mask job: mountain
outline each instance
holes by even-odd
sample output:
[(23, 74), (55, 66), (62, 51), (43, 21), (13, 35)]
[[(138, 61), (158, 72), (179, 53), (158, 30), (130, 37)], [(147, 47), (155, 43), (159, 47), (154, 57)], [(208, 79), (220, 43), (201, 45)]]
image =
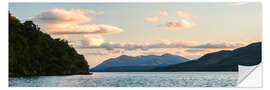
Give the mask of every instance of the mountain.
[(207, 54), (203, 56), (197, 60), (194, 60), (183, 63), (172, 65), (165, 67), (158, 67), (151, 70), (149, 71), (238, 71), (238, 65), (242, 65), (249, 66), (256, 65), (260, 63), (262, 58), (261, 57), (261, 42), (256, 42), (258, 43), (253, 43), (247, 46), (239, 48), (236, 49), (231, 51), (225, 50), (217, 52)]
[(146, 71), (152, 69), (156, 67), (162, 67), (175, 64), (182, 63), (190, 60), (183, 57), (169, 54), (163, 54), (165, 55), (158, 56), (154, 55), (142, 56), (138, 56), (134, 57), (125, 55), (120, 56), (116, 58), (113, 58), (106, 60), (97, 66), (90, 70), (90, 71), (97, 72), (129, 72), (142, 71)]
[(83, 55), (78, 54), (74, 48), (68, 45), (68, 43), (66, 40), (58, 39), (54, 39), (49, 35), (40, 31), (40, 28), (31, 21), (26, 21), (22, 23), (21, 24), (20, 20), (13, 16), (9, 13), (9, 76), (30, 76), (51, 75), (55, 75), (78, 74), (88, 74), (88, 68), (89, 66)]

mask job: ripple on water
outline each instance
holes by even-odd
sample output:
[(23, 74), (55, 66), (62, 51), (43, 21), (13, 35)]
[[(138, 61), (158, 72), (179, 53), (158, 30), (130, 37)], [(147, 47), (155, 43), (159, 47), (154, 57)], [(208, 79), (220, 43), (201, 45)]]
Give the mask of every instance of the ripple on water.
[(238, 74), (237, 72), (97, 72), (92, 75), (81, 75), (59, 76), (51, 76), (29, 77), (25, 77), (9, 78), (9, 86), (14, 87), (232, 87), (236, 85)]

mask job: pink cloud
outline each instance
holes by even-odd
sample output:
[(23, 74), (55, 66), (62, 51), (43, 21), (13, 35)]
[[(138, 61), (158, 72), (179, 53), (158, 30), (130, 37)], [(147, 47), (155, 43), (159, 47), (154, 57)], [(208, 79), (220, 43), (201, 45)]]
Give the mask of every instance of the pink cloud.
[(189, 41), (182, 41), (174, 40), (176, 41), (170, 40), (160, 40), (160, 43), (163, 45), (171, 47), (193, 47), (201, 45), (200, 44), (195, 42)]
[(52, 34), (95, 34), (110, 33), (114, 33), (121, 32), (124, 30), (115, 26), (99, 24), (84, 24), (92, 21), (92, 16), (88, 16), (93, 14), (98, 15), (105, 13), (103, 12), (98, 12), (94, 10), (84, 9), (73, 9), (69, 10), (61, 9), (55, 8), (57, 9), (53, 9), (43, 12), (37, 16), (33, 18), (33, 20), (41, 25), (41, 29), (46, 32)]
[(82, 25), (72, 24), (74, 25), (70, 24), (72, 25), (59, 25), (51, 27), (48, 27), (46, 28), (49, 33), (54, 34), (101, 34), (116, 33), (123, 32), (124, 30), (120, 28), (113, 26), (109, 25), (97, 24), (86, 24)]
[(89, 46), (98, 46), (102, 45), (105, 41), (105, 38), (99, 35), (85, 35), (84, 38), (85, 38), (82, 43), (83, 44)]
[(186, 12), (180, 11), (178, 11), (177, 14), (182, 17), (186, 19), (191, 19), (196, 17), (191, 14)]
[(168, 16), (168, 13), (165, 11), (160, 11), (160, 15), (163, 16)]
[(79, 13), (87, 14), (100, 15), (104, 14), (104, 12), (100, 11), (102, 12), (98, 12), (94, 10), (84, 9), (72, 9), (71, 11)]
[(156, 22), (159, 22), (161, 20), (156, 16), (154, 17), (150, 17), (145, 19), (145, 21), (150, 22), (154, 22), (152, 23)]
[(87, 14), (87, 13), (83, 11), (79, 11), (77, 8), (77, 10), (73, 10), (73, 9), (69, 11), (67, 10), (61, 9), (55, 8), (57, 9), (53, 9), (43, 12), (37, 16), (33, 18), (35, 22), (36, 21), (41, 23), (60, 24), (75, 24), (80, 23), (89, 22), (93, 19), (91, 18), (93, 17), (85, 15)]
[(248, 2), (234, 2), (228, 5), (232, 6), (239, 6), (248, 4)]
[(168, 30), (172, 30), (180, 28), (187, 29), (189, 29), (193, 27), (194, 25), (195, 27), (195, 24), (184, 19), (177, 21), (172, 21), (167, 23), (165, 29)]
[(103, 48), (109, 50), (119, 49), (130, 50), (128, 51), (135, 50), (142, 50), (146, 51), (150, 49), (154, 49), (169, 48), (184, 48), (205, 49), (216, 49), (223, 48), (221, 49), (228, 48), (236, 48), (241, 47), (247, 45), (246, 43), (242, 43), (226, 42), (214, 42), (204, 43), (200, 43), (189, 41), (180, 41), (164, 40), (160, 40), (160, 42), (158, 43), (151, 43), (143, 42), (137, 43), (139, 42), (115, 42), (103, 43), (102, 45), (96, 46), (80, 46), (83, 48)]

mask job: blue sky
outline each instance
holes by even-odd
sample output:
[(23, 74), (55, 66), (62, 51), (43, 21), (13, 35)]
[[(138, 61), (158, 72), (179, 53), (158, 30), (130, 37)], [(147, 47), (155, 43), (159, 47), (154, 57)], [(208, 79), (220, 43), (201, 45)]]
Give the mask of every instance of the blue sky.
[[(173, 46), (166, 45), (174, 43), (180, 41), (195, 42), (201, 44), (211, 44), (215, 42), (237, 43), (249, 43), (261, 41), (262, 25), (262, 16), (261, 3), (251, 3), (236, 4), (230, 3), (9, 3), (9, 11), (15, 16), (22, 20), (29, 19), (34, 19), (39, 16), (42, 16), (43, 12), (49, 11), (54, 9), (58, 9), (69, 12), (71, 9), (86, 10), (93, 10), (97, 12), (103, 12), (105, 13), (100, 15), (94, 14), (85, 14), (85, 16), (91, 16), (91, 20), (77, 23), (79, 28), (79, 24), (91, 25), (93, 25), (88, 27), (102, 27), (98, 25), (107, 25), (115, 27), (121, 30), (116, 33), (102, 33), (87, 35), (88, 45), (96, 45), (86, 49), (77, 48), (78, 52), (87, 53), (88, 51), (95, 52), (105, 52), (112, 53), (107, 49), (109, 47), (115, 48), (110, 44), (105, 43), (114, 42), (129, 44), (126, 46), (118, 46), (114, 45), (116, 49), (113, 50), (121, 49), (124, 52), (112, 56), (114, 57), (124, 54), (129, 54), (132, 52), (144, 52), (134, 55), (142, 55), (146, 52), (150, 54), (159, 50), (145, 50), (137, 51), (141, 48), (160, 49), (152, 43), (160, 43), (160, 40), (165, 40), (167, 44), (159, 48), (165, 48), (169, 47), (165, 53), (171, 52), (169, 53), (177, 54), (168, 49)], [(179, 23), (184, 20), (195, 25), (190, 28), (179, 28), (179, 26), (174, 26), (177, 28), (169, 31), (165, 28), (170, 22), (174, 23), (179, 21)], [(95, 65), (108, 58), (113, 57), (111, 56), (100, 56), (88, 54), (84, 55), (89, 59), (95, 58), (96, 61), (89, 61), (89, 63)], [(79, 34), (77, 35), (58, 35), (75, 43), (84, 39), (85, 34)], [(183, 17), (176, 12), (180, 11), (189, 14), (195, 17), (190, 19)], [(229, 47), (221, 47), (214, 50), (211, 48), (200, 48), (203, 49), (208, 50), (208, 52), (224, 49), (233, 49), (237, 47), (227, 48)], [(189, 56), (179, 52), (178, 55), (185, 56), (191, 58), (197, 58), (206, 52), (193, 56)], [(195, 49), (191, 47), (176, 47), (178, 50), (183, 52), (187, 49)], [(146, 18), (152, 18), (157, 17), (159, 21), (151, 22), (147, 21)], [(37, 22), (38, 26), (44, 27), (49, 22)], [(168, 16), (164, 16), (160, 15), (160, 12), (164, 12), (168, 13)], [(133, 47), (127, 47), (133, 45), (135, 43), (143, 43), (143, 45), (139, 44), (139, 47), (137, 44)], [(134, 51), (126, 50), (126, 48), (132, 49), (135, 48)], [(103, 49), (108, 51), (100, 51), (96, 49)], [(45, 32), (46, 32), (45, 28), (41, 28)], [(90, 44), (92, 43), (100, 43), (98, 44)]]

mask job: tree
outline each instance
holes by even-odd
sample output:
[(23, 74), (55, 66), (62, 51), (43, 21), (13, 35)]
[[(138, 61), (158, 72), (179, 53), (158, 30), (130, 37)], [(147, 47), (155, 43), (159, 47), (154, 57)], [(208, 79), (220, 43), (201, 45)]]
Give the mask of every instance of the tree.
[(68, 41), (67, 40), (59, 39), (53, 39), (49, 34), (43, 33), (37, 25), (32, 22), (34, 21), (26, 21), (22, 23), (21, 22), (20, 20), (13, 16), (9, 13), (9, 76), (23, 76), (46, 75), (52, 75), (75, 74), (84, 74), (88, 73), (88, 68), (89, 66), (83, 55), (78, 54), (74, 48), (68, 45)]

